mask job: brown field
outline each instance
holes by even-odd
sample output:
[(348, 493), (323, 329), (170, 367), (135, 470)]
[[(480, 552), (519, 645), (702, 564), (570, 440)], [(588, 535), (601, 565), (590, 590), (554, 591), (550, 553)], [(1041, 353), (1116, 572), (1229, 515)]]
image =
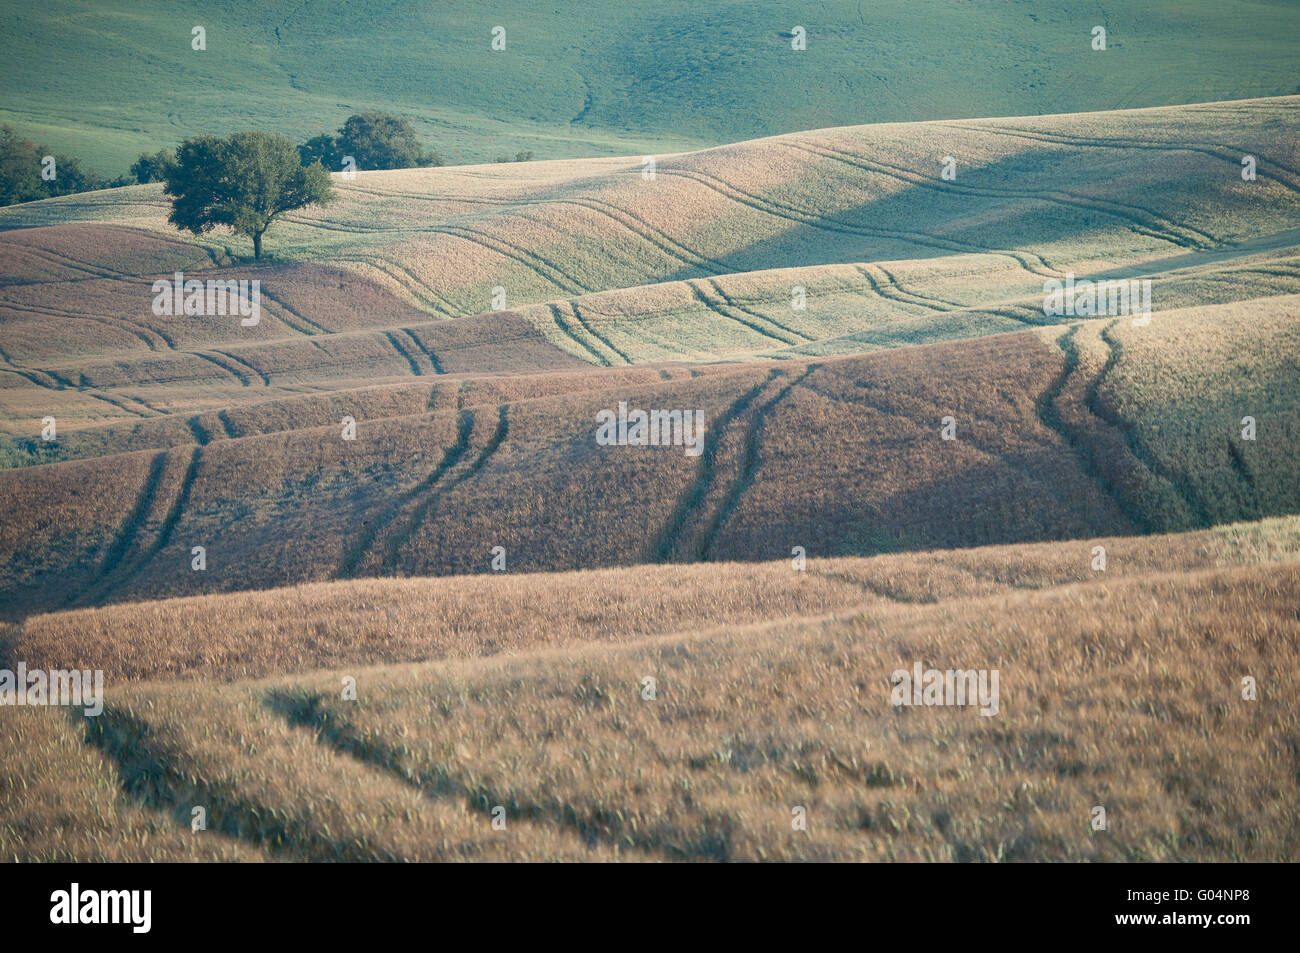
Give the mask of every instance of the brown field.
[[(434, 575), (487, 572), (492, 546), (506, 547), (510, 571), (549, 571), (670, 561), (778, 559), (800, 544), (813, 556), (833, 556), (1193, 528), (1300, 511), (1300, 478), (1293, 449), (1300, 414), (1292, 354), (1297, 353), (1300, 297), (1271, 298), (1269, 317), (1247, 303), (1178, 311), (1143, 329), (1109, 319), (1080, 322), (1065, 332), (1027, 331), (850, 356), (713, 367), (707, 376), (650, 368), (434, 382), (427, 389), (377, 388), (202, 415), (154, 436), (155, 452), (104, 456), (0, 472), (7, 493), (0, 549), (8, 557), (0, 584), (15, 614), (103, 602), (245, 589), (368, 575)], [(594, 414), (621, 401), (633, 407), (699, 407), (709, 421), (702, 455), (689, 458), (681, 448), (597, 448)], [(72, 488), (110, 483), (114, 491), (77, 504)], [(1240, 439), (1238, 420), (1249, 412), (1262, 431), (1254, 444)], [(188, 552), (197, 544), (210, 552), (207, 572), (191, 572)], [(338, 422), (347, 413), (358, 419), (358, 439), (343, 441)], [(957, 440), (940, 440), (941, 419), (950, 414), (958, 424)], [(1217, 341), (1220, 351), (1182, 346), (1199, 335)], [(48, 548), (43, 527), (58, 523), (61, 545)]]
[[(432, 859), (1295, 860), (1294, 791), (1300, 533), (1292, 520), (1158, 539), (1108, 540), (1118, 572), (1090, 573), (1088, 541), (945, 554), (810, 563), (808, 576), (784, 566), (721, 566), (701, 585), (701, 567), (665, 567), (649, 579), (633, 570), (499, 581), (495, 600), (446, 580), (339, 583), (274, 594), (224, 596), (49, 617), (31, 622), (20, 648), (38, 658), (43, 637), (128, 678), (164, 673), (128, 671), (142, 649), (178, 681), (137, 681), (112, 688), (104, 715), (83, 721), (54, 710), (4, 710), (0, 729), (46, 756), (5, 761), (0, 776), (0, 852), (18, 859), (125, 859), (142, 855), (135, 832), (152, 831), (151, 859), (428, 860)], [(896, 708), (890, 702), (890, 673), (917, 660), (936, 667), (998, 668), (1002, 689), (997, 718), (968, 709)], [(371, 628), (350, 660), (315, 646), (340, 646), (329, 626), (351, 632), (364, 619)], [(216, 685), (208, 676), (320, 668), (335, 670)], [(713, 591), (771, 593), (766, 604), (718, 606)], [(838, 577), (892, 581), (890, 597), (832, 583)], [(195, 803), (209, 810), (210, 831), (179, 839)], [(124, 623), (147, 638), (124, 651), (106, 633)], [(87, 796), (105, 800), (113, 814), (79, 826)], [(583, 617), (625, 620), (618, 646)], [(340, 675), (357, 679), (358, 701), (338, 701)], [(1108, 831), (1088, 829), (1093, 805), (1107, 807)], [(569, 605), (568, 632), (548, 627), (558, 604)], [(1259, 700), (1241, 699), (1242, 676), (1258, 679)], [(808, 831), (791, 831), (793, 806), (807, 809)], [(791, 613), (781, 622), (739, 622), (762, 612)], [(492, 830), (490, 812), (505, 807), (508, 830)], [(639, 694), (647, 674), (658, 683), (654, 701)], [(522, 640), (499, 645), (488, 634), (510, 631)]]
[[(243, 239), (171, 231), (161, 186), (140, 186), (0, 208), (0, 667), (102, 669), (109, 687), (102, 716), (0, 706), (0, 789), (0, 857), (21, 860), (1295, 860), (1300, 572), (1300, 173), (1295, 96), (1197, 107), (824, 129), (662, 157), (648, 180), (637, 156), (371, 172), (337, 183), (338, 203), (289, 215), (268, 233), (269, 261), (251, 264)], [(153, 315), (151, 282), (179, 271), (189, 278), (261, 281), (261, 322)], [(1000, 711), (892, 706), (889, 676), (913, 665), (1001, 672)], [(700, 411), (707, 424), (701, 449), (598, 445), (596, 415), (619, 407)], [(1150, 280), (1151, 317), (1045, 314), (1045, 280)], [(957, 156), (957, 180), (939, 178), (937, 156)], [(189, 831), (192, 806), (208, 809), (208, 831)], [(1258, 180), (1241, 179), (1242, 154), (1257, 156)], [(1088, 826), (1093, 806), (1107, 808), (1108, 831)], [(806, 808), (807, 831), (791, 828), (791, 808)]]
[(1300, 518), (1287, 517), (1170, 535), (1139, 536), (814, 560), (800, 573), (788, 562), (643, 566), (559, 573), (375, 579), (306, 584), (290, 588), (158, 600), (29, 616), (2, 631), (7, 654), (38, 668), (101, 668), (117, 681), (202, 679), (221, 681), (251, 679), (351, 665), (384, 664), (534, 652), (574, 644), (635, 641), (666, 633), (747, 625), (774, 618), (820, 616), (869, 605), (934, 604), (1098, 581), (1103, 575), (1091, 568), (1093, 546), (1106, 547), (1108, 580), (1300, 561)]

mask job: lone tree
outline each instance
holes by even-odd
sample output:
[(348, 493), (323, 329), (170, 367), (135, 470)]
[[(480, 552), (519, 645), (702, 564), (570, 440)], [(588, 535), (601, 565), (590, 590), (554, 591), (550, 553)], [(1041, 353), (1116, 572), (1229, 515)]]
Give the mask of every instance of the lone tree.
[(282, 135), (255, 131), (237, 133), (225, 139), (207, 135), (184, 141), (177, 149), (175, 163), (166, 170), (166, 194), (174, 198), (169, 223), (199, 235), (221, 225), (252, 238), (255, 260), (261, 260), (261, 238), (277, 215), (314, 204), (326, 205), (335, 198), (328, 174), (317, 161), (304, 167), (292, 142)]

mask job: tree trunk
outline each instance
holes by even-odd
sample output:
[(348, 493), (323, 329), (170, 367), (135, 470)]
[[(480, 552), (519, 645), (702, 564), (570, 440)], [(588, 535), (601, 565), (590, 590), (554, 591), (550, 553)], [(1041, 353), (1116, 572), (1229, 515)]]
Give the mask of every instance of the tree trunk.
[(255, 260), (260, 260), (261, 254), (261, 250), (262, 232), (258, 232), (253, 235), (253, 241), (255, 257)]

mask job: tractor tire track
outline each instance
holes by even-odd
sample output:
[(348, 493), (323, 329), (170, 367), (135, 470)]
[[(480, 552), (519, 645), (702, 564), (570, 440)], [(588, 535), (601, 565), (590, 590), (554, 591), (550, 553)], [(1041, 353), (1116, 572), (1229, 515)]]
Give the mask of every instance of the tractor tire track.
[(3, 370), (20, 376), (36, 386), (53, 390), (60, 390), (65, 389), (65, 385), (60, 385), (56, 379), (47, 373), (38, 369), (26, 369), (14, 363), (5, 352), (0, 351), (0, 358), (7, 366)]
[(82, 273), (82, 278), (99, 279), (108, 279), (126, 277), (120, 274), (93, 266), (42, 247), (27, 245), (16, 245), (11, 246), (19, 255), (26, 255), (36, 259), (41, 263)]
[[(282, 299), (275, 296), (265, 289), (261, 289), (260, 293), (261, 297), (270, 301), (275, 305), (280, 314), (273, 313), (273, 316), (292, 329), (304, 335), (327, 334), (333, 332), (329, 329), (305, 317), (285, 303)], [(298, 327), (302, 324), (306, 327)]]
[(183, 513), (196, 479), (203, 452), (203, 447), (197, 446), (192, 448), (189, 463), (176, 496), (152, 544), (135, 565), (128, 570), (128, 575), (117, 584), (102, 594), (101, 598), (106, 598), (114, 592), (119, 591), (137, 577), (140, 573), (158, 554), (170, 542), (171, 536)]
[[(1242, 155), (1255, 153), (1248, 149), (1201, 143), (1168, 142), (1117, 137), (1095, 138), (1076, 136), (1064, 133), (1049, 133), (988, 124), (968, 125), (957, 123), (943, 123), (968, 132), (986, 132), (997, 135), (1047, 142), (1062, 145), (1125, 150), (1145, 150), (1167, 152), (1189, 152), (1201, 154), (1238, 166)], [(1256, 155), (1258, 174), (1263, 174), (1287, 190), (1300, 193), (1300, 172), (1277, 161)], [(1266, 164), (1281, 173), (1265, 174)]]
[[(1055, 340), (1064, 358), (1062, 369), (1055, 379), (1039, 396), (1036, 408), (1038, 417), (1047, 428), (1058, 434), (1089, 476), (1103, 493), (1113, 501), (1129, 522), (1139, 533), (1151, 532), (1151, 527), (1144, 513), (1134, 506), (1106, 476), (1098, 463), (1095, 450), (1090, 445), (1083, 430), (1067, 424), (1061, 414), (1058, 406), (1068, 385), (1080, 367), (1079, 351), (1074, 339), (1082, 325), (1075, 323)], [(1086, 400), (1076, 406), (1092, 414)], [(1097, 418), (1098, 425), (1105, 423)]]
[(387, 852), (378, 855), (354, 838), (335, 838), (312, 827), (310, 809), (283, 818), (271, 807), (247, 796), (229, 780), (205, 780), (205, 773), (182, 748), (159, 737), (150, 724), (127, 708), (107, 704), (100, 717), (84, 719), (84, 743), (98, 750), (107, 762), (114, 766), (121, 798), (149, 810), (166, 813), (188, 828), (189, 810), (196, 800), (211, 807), (210, 832), (229, 837), (272, 855), (293, 861), (399, 861), (405, 859)]
[(814, 342), (815, 338), (787, 326), (766, 315), (757, 312), (738, 303), (728, 295), (716, 279), (709, 279), (708, 283), (723, 300), (728, 308), (747, 314), (757, 319), (765, 322), (796, 338), (801, 338), (806, 342)]
[[(150, 476), (141, 498), (147, 493), (146, 506), (141, 510), (139, 503), (120, 531), (122, 539), (118, 563), (110, 566), (105, 561), (101, 575), (92, 588), (76, 598), (76, 604), (84, 606), (101, 604), (111, 596), (131, 583), (168, 543), (174, 530), (182, 515), (195, 481), (203, 450), (202, 445), (183, 449), (177, 448), (164, 451), (151, 469)], [(167, 468), (175, 460), (178, 466), (183, 452), (189, 452), (189, 460), (178, 491), (160, 525), (153, 541), (147, 548), (131, 557), (131, 549), (141, 549), (139, 535), (148, 516), (161, 502), (158, 492)]]
[(120, 525), (114, 539), (107, 549), (94, 578), (84, 590), (72, 593), (64, 604), (64, 609), (79, 602), (84, 605), (92, 604), (109, 588), (114, 571), (124, 566), (124, 562), (134, 546), (148, 514), (153, 507), (165, 473), (169, 451), (161, 451), (156, 454), (131, 510)]
[(445, 317), (460, 316), (464, 310), (426, 285), (407, 270), (396, 263), (378, 256), (351, 255), (347, 257), (340, 257), (333, 260), (362, 264), (372, 268), (389, 278), (414, 299), (419, 305)]
[[(392, 235), (440, 235), (465, 241), (514, 261), (551, 283), (567, 294), (581, 294), (597, 290), (583, 284), (554, 263), (537, 253), (467, 225), (442, 225), (429, 228), (399, 228), (313, 221), (303, 220), (299, 224), (340, 232), (353, 233), (359, 232)], [(335, 260), (361, 260), (354, 257)]]
[(1238, 442), (1231, 437), (1226, 440), (1229, 457), (1235, 472), (1246, 489), (1248, 508), (1239, 518), (1252, 521), (1262, 519), (1265, 514), (1262, 498), (1259, 492), (1256, 477)]
[[(366, 527), (345, 553), (335, 574), (336, 579), (354, 578), (359, 567), (382, 533), (398, 518), (411, 502), (424, 493), (434, 493), (438, 483), (457, 464), (467, 451), (474, 423), (473, 412), (463, 411), (459, 414), (457, 439), (453, 445), (445, 449), (439, 462), (429, 474), (415, 486), (406, 492), (391, 506)], [(386, 563), (379, 568), (385, 568)]]
[[(933, 311), (946, 313), (955, 309), (933, 302), (922, 299), (916, 300), (909, 296), (886, 278), (884, 282), (878, 282), (876, 276), (871, 272), (869, 264), (858, 263), (853, 266), (867, 281), (873, 293), (878, 297), (885, 300), (908, 304), (917, 307), (923, 307)], [(895, 294), (886, 290), (890, 285), (895, 289)]]
[(235, 369), (223, 362), (219, 360), (210, 353), (206, 352), (195, 351), (193, 352), (184, 352), (209, 363), (219, 368), (239, 381), (242, 386), (251, 386), (251, 382), (249, 378)]
[(911, 291), (903, 287), (901, 283), (895, 275), (890, 272), (877, 261), (874, 266), (882, 273), (893, 287), (900, 293), (925, 302), (931, 302), (935, 306), (950, 310), (968, 310), (967, 306), (931, 295), (927, 295)]
[(548, 827), (569, 830), (590, 845), (595, 841), (623, 850), (630, 848), (655, 859), (666, 859), (666, 849), (677, 859), (724, 859), (699, 849), (685, 851), (672, 849), (674, 829), (666, 826), (629, 824), (621, 813), (595, 806), (582, 810), (569, 803), (543, 797), (522, 797), (516, 792), (500, 790), (461, 776), (440, 764), (427, 767), (412, 763), (404, 749), (370, 733), (364, 733), (353, 724), (328, 710), (324, 696), (306, 692), (275, 689), (265, 697), (265, 704), (292, 728), (308, 733), (317, 744), (336, 755), (347, 757), (367, 769), (407, 785), (431, 801), (459, 800), (469, 811), (489, 817), (494, 806), (501, 805), (526, 836)]
[(597, 290), (584, 284), (544, 257), (481, 231), (463, 226), (443, 225), (434, 231), (464, 240), (513, 260), (560, 288), (565, 294), (583, 294)]
[(391, 538), (386, 549), (385, 566), (395, 567), (399, 551), (413, 539), (439, 501), (465, 481), (479, 473), (508, 437), (508, 417), (509, 403), (498, 406), (498, 422), (493, 435), (468, 468), (452, 479), (437, 493), (431, 494), (415, 508), (404, 532), (398, 536)]
[(119, 398), (110, 396), (102, 390), (91, 385), (85, 375), (81, 375), (79, 382), (75, 383), (53, 371), (46, 371), (46, 373), (59, 384), (58, 390), (72, 389), (84, 394), (89, 397), (111, 405), (120, 410), (142, 417), (151, 417), (156, 415), (153, 411), (143, 412), (123, 401), (131, 399), (124, 397)]
[(615, 354), (626, 364), (630, 365), (635, 362), (626, 354), (615, 346), (605, 337), (594, 330), (582, 316), (576, 301), (570, 300), (568, 304), (570, 310), (581, 327), (590, 335)]
[(793, 388), (801, 384), (814, 372), (820, 369), (820, 364), (808, 364), (801, 374), (789, 380), (777, 393), (755, 409), (745, 437), (745, 445), (739, 474), (726, 499), (707, 528), (703, 538), (697, 547), (697, 558), (701, 561), (709, 561), (718, 535), (740, 504), (743, 497), (751, 487), (758, 471), (761, 431), (770, 413)]
[(1087, 390), (1087, 406), (1092, 413), (1118, 430), (1125, 438), (1131, 453), (1152, 473), (1172, 486), (1195, 516), (1199, 527), (1204, 528), (1214, 524), (1206, 503), (1187, 481), (1171, 470), (1143, 445), (1135, 425), (1104, 404), (1098, 397), (1099, 387), (1123, 355), (1122, 345), (1114, 335), (1113, 330), (1120, 320), (1110, 322), (1102, 331), (1100, 337), (1110, 350), (1106, 363), (1098, 374), (1090, 383)]
[(414, 332), (411, 328), (401, 328), (400, 331), (405, 334), (428, 360), (435, 374), (444, 374), (445, 372), (436, 354), (426, 346)]
[(196, 443), (200, 446), (204, 446), (210, 442), (212, 438), (211, 434), (201, 423), (200, 415), (191, 416), (187, 421), (187, 425), (191, 431), (195, 438)]
[(218, 412), (218, 419), (222, 425), (228, 439), (237, 439), (241, 436), (236, 431), (228, 415), (228, 411), (224, 409)]
[(213, 349), (212, 353), (219, 355), (226, 358), (237, 365), (244, 367), (256, 374), (261, 378), (264, 386), (270, 386), (270, 378), (264, 373), (249, 362), (230, 353)]
[(152, 335), (162, 341), (166, 347), (173, 348), (172, 342), (160, 333), (137, 323), (122, 319), (115, 320), (86, 314), (50, 308), (38, 308), (6, 301), (0, 301), (0, 308), (46, 317), (62, 318), (87, 321), (115, 330), (124, 331), (140, 340), (152, 351), (157, 351), (158, 347), (149, 335)]
[(395, 334), (391, 331), (383, 331), (382, 335), (389, 343), (398, 354), (402, 358), (409, 364), (411, 371), (414, 376), (423, 376), (423, 372), (413, 355), (406, 350), (399, 342)]
[(882, 175), (912, 186), (949, 194), (993, 198), (1013, 198), (1078, 208), (1102, 213), (1121, 220), (1138, 233), (1157, 238), (1182, 247), (1205, 250), (1220, 246), (1223, 241), (1198, 229), (1172, 221), (1147, 208), (1099, 199), (1064, 190), (1044, 191), (988, 186), (973, 186), (934, 179), (912, 170), (871, 159), (821, 143), (808, 145), (785, 142), (786, 146), (802, 152), (838, 161), (852, 167)]
[[(674, 510), (649, 551), (646, 561), (657, 563), (669, 562), (675, 550), (679, 549), (686, 527), (696, 513), (703, 509), (716, 478), (716, 457), (719, 445), (730, 424), (740, 418), (765, 389), (783, 373), (774, 369), (762, 380), (735, 400), (706, 431), (705, 446), (700, 456), (695, 480), (680, 497)], [(699, 559), (699, 547), (692, 542), (691, 551), (694, 558)]]
[[(686, 170), (660, 169), (665, 175), (675, 175), (692, 180), (732, 201), (780, 219), (808, 226), (821, 231), (873, 238), (885, 238), (927, 247), (964, 253), (996, 255), (1011, 258), (1031, 273), (1050, 278), (1061, 277), (1049, 270), (1042, 258), (1032, 253), (991, 249), (923, 233), (874, 228), (852, 224), (830, 215), (822, 215), (745, 192), (714, 176)], [(1035, 257), (1041, 265), (1035, 266), (1030, 262)]]
[(730, 273), (735, 270), (722, 262), (686, 245), (678, 239), (630, 210), (601, 199), (586, 197), (531, 199), (527, 198), (449, 197), (422, 195), (410, 195), (395, 191), (370, 188), (354, 188), (350, 190), (382, 197), (400, 198), (442, 204), (452, 203), (511, 208), (545, 208), (549, 206), (572, 206), (585, 208), (606, 217), (638, 237), (655, 246), (680, 263), (713, 270), (718, 275)]
[(613, 366), (611, 361), (575, 333), (563, 317), (560, 306), (556, 304), (548, 304), (547, 306), (558, 329), (585, 351), (590, 354), (600, 366)]
[(798, 345), (805, 342), (792, 336), (779, 335), (761, 326), (729, 312), (725, 305), (712, 300), (705, 291), (693, 281), (684, 282), (697, 300), (712, 312), (728, 320), (733, 321), (751, 330), (765, 338), (786, 345)]

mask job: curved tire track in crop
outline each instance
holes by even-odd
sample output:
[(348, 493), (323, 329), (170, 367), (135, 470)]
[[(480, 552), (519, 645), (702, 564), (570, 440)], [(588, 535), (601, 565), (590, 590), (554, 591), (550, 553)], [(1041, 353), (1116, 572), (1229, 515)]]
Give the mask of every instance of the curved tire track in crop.
[(568, 304), (570, 310), (581, 327), (592, 337), (615, 354), (626, 364), (630, 365), (634, 363), (632, 359), (604, 336), (594, 330), (582, 316), (576, 301), (570, 300)]
[[(1012, 258), (1031, 273), (1050, 278), (1060, 277), (1040, 256), (1025, 252), (991, 249), (924, 233), (874, 228), (849, 223), (830, 215), (822, 215), (746, 192), (715, 176), (695, 171), (661, 168), (662, 174), (679, 176), (694, 181), (726, 198), (777, 218), (803, 225), (822, 231), (873, 238), (886, 238), (931, 248), (968, 253), (996, 255)], [(1032, 263), (1033, 258), (1040, 262), (1037, 266)]]
[(683, 264), (710, 270), (719, 275), (735, 271), (730, 266), (687, 245), (666, 231), (655, 226), (633, 211), (606, 200), (592, 197), (543, 198), (463, 197), (415, 195), (389, 190), (371, 188), (363, 189), (354, 187), (349, 190), (382, 197), (446, 204), (451, 203), (510, 208), (544, 208), (548, 206), (567, 206), (580, 207), (598, 213)]
[(407, 362), (414, 376), (423, 376), (423, 371), (413, 355), (400, 343), (395, 334), (391, 331), (383, 331), (382, 336), (391, 346), (403, 360)]
[[(458, 419), (458, 432), (456, 442), (445, 450), (438, 463), (423, 480), (400, 496), (387, 510), (372, 519), (345, 552), (335, 575), (337, 579), (353, 578), (361, 564), (380, 536), (422, 493), (436, 493), (436, 485), (460, 460), (468, 450), (474, 419), (472, 412), (460, 411)], [(409, 536), (409, 527), (402, 537)], [(386, 564), (381, 564), (380, 569), (385, 568)]]
[[(716, 457), (720, 443), (732, 423), (743, 416), (759, 395), (783, 374), (780, 369), (772, 369), (766, 377), (736, 399), (706, 430), (705, 445), (698, 462), (695, 481), (684, 492), (647, 556), (646, 562), (663, 563), (671, 561), (675, 551), (681, 549), (688, 525), (697, 514), (702, 512), (717, 478)], [(688, 548), (693, 561), (700, 559), (703, 541), (697, 542), (693, 534)]]
[(167, 348), (174, 349), (174, 343), (160, 332), (124, 318), (116, 319), (103, 318), (87, 314), (52, 308), (39, 308), (7, 301), (0, 301), (0, 308), (46, 317), (63, 318), (90, 322), (119, 331), (123, 331), (142, 341), (150, 351), (159, 351), (158, 346), (153, 339), (157, 338)]
[(1197, 492), (1185, 480), (1165, 465), (1150, 451), (1144, 446), (1133, 423), (1122, 417), (1099, 399), (1098, 392), (1102, 383), (1123, 356), (1122, 345), (1113, 333), (1113, 328), (1120, 322), (1116, 318), (1101, 331), (1100, 338), (1109, 348), (1108, 358), (1101, 371), (1090, 383), (1087, 390), (1087, 406), (1094, 415), (1108, 423), (1123, 435), (1132, 454), (1153, 474), (1173, 487), (1196, 518), (1198, 527), (1203, 528), (1214, 525), (1208, 508)]
[(799, 151), (840, 162), (855, 168), (885, 176), (908, 185), (948, 194), (1035, 201), (1098, 212), (1121, 220), (1138, 233), (1184, 247), (1206, 251), (1222, 244), (1221, 240), (1201, 230), (1172, 221), (1147, 208), (1099, 199), (1066, 190), (1043, 191), (981, 185), (973, 186), (932, 178), (913, 170), (872, 159), (819, 142), (808, 145), (786, 142), (782, 144)]
[(435, 352), (428, 348), (424, 343), (414, 332), (411, 328), (401, 328), (400, 331), (408, 337), (415, 346), (425, 357), (429, 362), (435, 374), (441, 374), (445, 373), (440, 361)]
[[(712, 288), (722, 299), (728, 308), (751, 316), (756, 319), (767, 323), (777, 328), (784, 333), (797, 338), (801, 338), (806, 342), (814, 342), (816, 338), (789, 327), (764, 314), (759, 313), (738, 303), (725, 291), (716, 279), (708, 279), (708, 283)], [(796, 340), (788, 343), (798, 343)]]
[[(70, 605), (99, 605), (133, 581), (167, 544), (188, 502), (202, 455), (202, 445), (164, 451), (156, 458), (131, 514), (125, 519), (92, 587), (74, 598)], [(179, 467), (185, 453), (189, 454), (188, 463), (177, 492), (166, 513), (151, 544), (145, 549), (140, 536), (144, 524), (162, 503), (159, 492), (168, 468), (174, 465)], [(119, 559), (115, 564), (109, 564), (109, 556)]]
[(434, 230), (439, 234), (444, 234), (467, 241), (517, 262), (553, 284), (567, 294), (584, 294), (596, 290), (580, 281), (552, 262), (533, 251), (525, 249), (478, 229), (461, 226), (443, 225)]
[(548, 309), (555, 324), (565, 335), (593, 357), (598, 365), (607, 367), (613, 366), (610, 360), (589, 344), (572, 329), (564, 317), (560, 306), (556, 304), (547, 304)]
[[(1044, 426), (1058, 434), (1070, 449), (1087, 474), (1107, 497), (1111, 498), (1134, 529), (1143, 533), (1151, 531), (1145, 515), (1128, 500), (1125, 494), (1108, 479), (1098, 462), (1096, 452), (1082, 429), (1067, 424), (1059, 411), (1059, 403), (1064, 397), (1065, 390), (1080, 368), (1079, 351), (1073, 340), (1082, 325), (1072, 324), (1055, 340), (1063, 355), (1062, 370), (1037, 400), (1037, 414)], [(1106, 425), (1083, 401), (1075, 405), (1092, 415), (1098, 425)], [(1086, 385), (1091, 387), (1095, 380)]]
[[(309, 733), (313, 740), (336, 754), (348, 757), (368, 769), (388, 776), (410, 786), (432, 801), (457, 799), (471, 811), (490, 817), (496, 805), (504, 808), (508, 817), (527, 835), (529, 829), (548, 826), (567, 828), (585, 841), (632, 848), (658, 858), (664, 856), (665, 844), (672, 844), (670, 833), (652, 826), (628, 825), (620, 813), (594, 806), (584, 811), (565, 801), (534, 797), (521, 799), (520, 794), (468, 780), (440, 764), (431, 767), (412, 763), (405, 749), (360, 728), (329, 709), (326, 697), (308, 691), (275, 689), (264, 698), (265, 704), (294, 728)], [(695, 854), (683, 854), (681, 859), (702, 859)]]
[(121, 566), (133, 547), (144, 522), (156, 499), (165, 471), (169, 451), (162, 451), (155, 455), (132, 510), (127, 515), (107, 550), (94, 580), (80, 595), (75, 594), (68, 600), (67, 605), (78, 602), (93, 604), (109, 579), (110, 575)]
[(713, 545), (722, 529), (738, 507), (745, 493), (751, 488), (759, 467), (761, 432), (770, 412), (782, 401), (793, 388), (802, 384), (811, 374), (820, 369), (820, 364), (808, 364), (801, 374), (788, 380), (774, 395), (754, 410), (745, 438), (745, 444), (738, 475), (726, 499), (715, 515), (698, 547), (698, 558), (704, 562), (711, 559)]
[(911, 291), (904, 287), (896, 276), (878, 262), (874, 262), (873, 264), (885, 277), (892, 286), (901, 294), (930, 303), (937, 308), (949, 310), (968, 310), (968, 306), (929, 295)]
[(326, 837), (311, 824), (311, 806), (306, 804), (300, 814), (280, 818), (275, 810), (249, 797), (229, 781), (205, 779), (206, 771), (180, 746), (159, 736), (152, 725), (129, 709), (109, 704), (97, 718), (84, 718), (84, 742), (100, 751), (115, 768), (122, 796), (150, 809), (174, 816), (182, 826), (196, 800), (209, 807), (209, 832), (228, 836), (289, 860), (400, 861), (402, 857), (378, 854), (352, 839)]
[(270, 380), (269, 376), (247, 361), (228, 352), (213, 349), (210, 353), (213, 353), (225, 358), (237, 365), (248, 369), (261, 378), (264, 386), (270, 386)]
[(395, 262), (377, 255), (369, 256), (354, 254), (333, 258), (334, 262), (350, 262), (367, 266), (383, 274), (410, 295), (419, 305), (445, 317), (454, 317), (462, 314), (464, 310), (428, 286), (407, 269)]
[[(498, 406), (498, 421), (493, 435), (471, 464), (442, 487), (437, 493), (428, 495), (413, 511), (404, 532), (390, 539), (386, 549), (385, 568), (395, 569), (399, 553), (414, 537), (440, 499), (471, 477), (481, 471), (487, 462), (507, 439), (509, 426), (508, 421), (509, 403)], [(470, 410), (471, 420), (475, 417)]]
[(700, 287), (693, 281), (686, 281), (686, 286), (697, 300), (713, 313), (728, 320), (733, 321), (770, 340), (786, 345), (799, 345), (806, 342), (791, 335), (776, 333), (753, 322), (730, 312), (731, 310), (725, 304), (714, 300)]
[(1277, 161), (1260, 156), (1251, 150), (1204, 143), (1170, 142), (1116, 137), (1096, 138), (1076, 136), (1064, 133), (1029, 130), (989, 124), (968, 125), (950, 122), (944, 124), (965, 130), (1065, 145), (1126, 150), (1147, 150), (1169, 152), (1181, 151), (1203, 154), (1239, 167), (1242, 154), (1256, 154), (1257, 172), (1263, 173), (1266, 165), (1279, 171), (1267, 176), (1287, 190), (1300, 193), (1300, 176), (1299, 172)]
[(259, 291), (262, 298), (270, 301), (276, 306), (276, 310), (268, 309), (276, 319), (298, 333), (310, 336), (318, 334), (334, 333), (329, 329), (307, 318), (291, 307), (280, 298), (263, 288)]

